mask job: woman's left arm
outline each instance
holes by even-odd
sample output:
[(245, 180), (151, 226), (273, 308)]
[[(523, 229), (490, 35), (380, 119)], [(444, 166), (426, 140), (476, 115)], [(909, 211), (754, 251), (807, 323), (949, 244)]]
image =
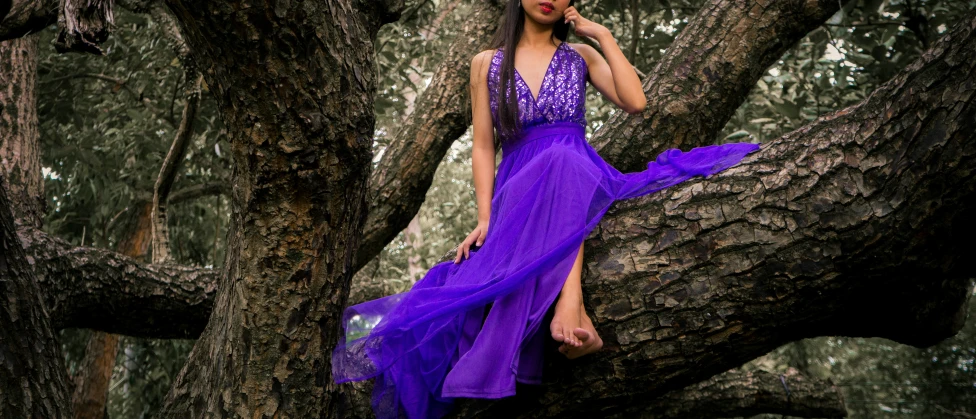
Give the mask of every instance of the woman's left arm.
[(637, 114), (643, 111), (646, 106), (646, 99), (639, 77), (619, 47), (609, 30), (605, 27), (582, 17), (572, 5), (564, 11), (564, 21), (569, 22), (574, 22), (576, 36), (586, 36), (596, 39), (607, 59), (592, 47), (586, 44), (574, 44), (576, 48), (584, 58), (586, 62), (591, 84), (602, 94), (625, 111), (631, 114)]

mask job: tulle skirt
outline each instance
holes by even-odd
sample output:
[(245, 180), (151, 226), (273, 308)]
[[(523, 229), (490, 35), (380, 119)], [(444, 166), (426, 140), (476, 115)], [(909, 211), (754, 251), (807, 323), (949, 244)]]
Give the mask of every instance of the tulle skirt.
[(561, 122), (527, 128), (516, 143), (503, 143), (503, 155), (495, 179), (488, 232), (481, 247), (472, 247), (469, 258), (456, 264), (451, 260), (434, 265), (409, 291), (348, 307), (343, 315), (343, 334), (332, 356), (333, 377), (337, 383), (375, 378), (372, 405), (378, 418), (437, 418), (449, 413), (454, 397), (497, 398), (514, 395), (516, 382), (535, 384), (541, 383), (543, 349), (549, 326), (541, 324), (573, 266), (580, 246), (614, 201), (653, 193), (698, 175), (706, 176), (724, 170), (759, 148), (757, 144), (739, 143), (700, 147), (687, 152), (674, 149), (663, 152), (641, 172), (622, 173), (606, 163), (586, 141), (583, 127), (575, 123)]

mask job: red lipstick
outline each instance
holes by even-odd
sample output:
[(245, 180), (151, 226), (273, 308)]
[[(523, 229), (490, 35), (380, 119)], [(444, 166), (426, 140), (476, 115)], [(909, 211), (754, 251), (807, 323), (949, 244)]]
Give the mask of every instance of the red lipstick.
[(551, 13), (554, 9), (554, 7), (552, 3), (548, 2), (540, 2), (540, 7), (543, 13), (547, 14)]

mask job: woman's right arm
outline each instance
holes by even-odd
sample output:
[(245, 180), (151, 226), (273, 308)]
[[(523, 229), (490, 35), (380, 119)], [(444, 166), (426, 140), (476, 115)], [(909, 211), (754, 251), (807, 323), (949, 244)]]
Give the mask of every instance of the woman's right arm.
[(494, 129), (490, 111), (487, 81), (487, 73), (494, 50), (485, 50), (473, 57), (470, 69), (470, 80), (469, 87), (472, 104), (473, 143), (472, 154), (473, 177), (477, 204), (477, 226), (461, 244), (458, 248), (455, 263), (459, 263), (463, 253), (465, 260), (470, 256), (469, 251), (471, 244), (482, 245), (490, 222), (491, 202), (494, 187), (495, 165)]

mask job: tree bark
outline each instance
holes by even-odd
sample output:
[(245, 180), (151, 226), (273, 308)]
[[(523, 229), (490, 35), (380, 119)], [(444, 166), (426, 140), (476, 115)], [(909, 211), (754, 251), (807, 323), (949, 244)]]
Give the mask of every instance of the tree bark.
[(107, 39), (114, 22), (113, 0), (59, 0), (57, 24), (58, 22), (59, 31), (54, 43), (56, 50), (61, 53), (75, 51), (103, 55), (102, 49), (98, 46)]
[[(88, 342), (79, 372), (73, 379), (74, 383), (72, 402), (76, 419), (101, 419), (106, 417), (110, 380), (116, 363), (121, 335), (93, 330)], [(125, 232), (118, 244), (117, 251), (140, 262), (144, 261), (149, 252), (151, 237), (151, 214), (152, 208), (150, 203), (145, 203), (127, 216), (123, 228)]]
[(35, 229), (21, 228), (17, 233), (31, 259), (53, 324), (56, 329), (71, 328), (86, 328), (131, 336), (153, 338), (195, 338), (200, 336), (213, 309), (219, 273), (211, 269), (173, 265), (152, 265), (106, 249), (87, 247), (77, 247)]
[(160, 417), (218, 417), (235, 416), (332, 417), (338, 404), (330, 374), (331, 346), (336, 343), (340, 316), (347, 299), (352, 266), (367, 211), (367, 189), (372, 156), (374, 74), (372, 42), (380, 25), (397, 18), (402, 2), (333, 0), (318, 3), (244, 4), (235, 1), (213, 2), (167, 1), (206, 80), (229, 132), (235, 162), (232, 224), (225, 268), (209, 322), (164, 403)]
[[(827, 116), (764, 146), (742, 164), (708, 180), (690, 181), (669, 191), (615, 205), (586, 243), (585, 302), (593, 312), (607, 348), (597, 356), (552, 369), (542, 396), (518, 399), (534, 407), (521, 411), (522, 417), (541, 413), (581, 417), (625, 405), (648, 408), (655, 397), (703, 380), (795, 339), (820, 335), (880, 336), (923, 347), (956, 333), (965, 314), (974, 274), (960, 258), (974, 250), (962, 239), (973, 233), (974, 17), (970, 16), (932, 50), (861, 104)], [(232, 242), (238, 246), (227, 253), (229, 270), (216, 300), (215, 314), (172, 393), (166, 414), (236, 414), (291, 409), (283, 414), (329, 415), (336, 410), (327, 359), (357, 242), (350, 226), (360, 219), (369, 153), (353, 151), (360, 142), (369, 144), (366, 131), (341, 132), (342, 127), (372, 126), (368, 103), (327, 101), (343, 85), (357, 101), (370, 87), (367, 42), (330, 55), (321, 40), (294, 40), (298, 34), (346, 39), (329, 31), (362, 31), (361, 21), (353, 15), (344, 28), (326, 26), (321, 20), (280, 17), (254, 9), (230, 12), (223, 5), (191, 5), (203, 10), (190, 10), (172, 4), (195, 54), (221, 60), (201, 64), (232, 130), (236, 161)], [(295, 61), (335, 67), (328, 78), (316, 82), (326, 88), (312, 101), (295, 92), (305, 78), (328, 77), (307, 69), (299, 77), (280, 57), (300, 55), (295, 45), (310, 45), (312, 57)], [(268, 48), (244, 48), (259, 27), (273, 28), (285, 37), (254, 37), (255, 42), (279, 42)], [(261, 71), (240, 63), (269, 63), (280, 91)], [(329, 61), (350, 51), (360, 67)], [(250, 18), (249, 25), (229, 24), (228, 18)], [(302, 202), (327, 214), (302, 212)], [(497, 417), (494, 404), (477, 413)], [(318, 25), (319, 31), (301, 31), (295, 25)], [(862, 301), (884, 302), (869, 312)], [(315, 106), (329, 107), (305, 119)], [(631, 138), (621, 127), (614, 138)], [(247, 91), (230, 90), (227, 86), (249, 86)], [(323, 184), (347, 189), (322, 191)], [(125, 261), (135, 271), (150, 269)], [(308, 168), (318, 160), (327, 169)], [(316, 257), (300, 252), (307, 245)]]
[(624, 407), (611, 413), (607, 418), (650, 418), (686, 419), (728, 417), (750, 417), (765, 413), (810, 418), (839, 418), (848, 416), (840, 390), (829, 381), (812, 380), (802, 375), (796, 369), (791, 369), (786, 374), (776, 374), (763, 371), (747, 372), (732, 370), (677, 391), (667, 393), (651, 402), (648, 407), (631, 409)]
[[(0, 42), (0, 103), (3, 107), (0, 117), (0, 297), (0, 408), (0, 417), (31, 417), (62, 418), (70, 416), (69, 393), (65, 367), (59, 344), (42, 299), (43, 295), (17, 236), (17, 224), (33, 229), (41, 226), (43, 214), (43, 187), (40, 174), (36, 103), (36, 75), (38, 40), (37, 35)], [(14, 199), (9, 198), (7, 190), (13, 191)]]
[(21, 418), (66, 418), (70, 416), (70, 399), (65, 366), (59, 343), (55, 335), (41, 297), (41, 292), (30, 266), (27, 262), (15, 229), (10, 201), (7, 196), (5, 175), (0, 172), (0, 296), (0, 355), (0, 417)]
[[(836, 12), (842, 2), (831, 0), (790, 0), (771, 2), (748, 0), (710, 0), (668, 49), (667, 54), (644, 85), (649, 107), (641, 115), (617, 114), (589, 140), (607, 161), (624, 172), (639, 171), (667, 147), (687, 147), (710, 144), (764, 72), (789, 48)], [(417, 109), (424, 112), (411, 115), (410, 120), (398, 133), (371, 178), (372, 202), (363, 241), (355, 266), (357, 270), (378, 254), (408, 223), (421, 206), (432, 181), (437, 165), (451, 145), (470, 125), (470, 98), (468, 86), (471, 57), (484, 49), (501, 13), (501, 5), (485, 1), (474, 5), (470, 16), (447, 54), (448, 61), (443, 63), (418, 101)]]
[[(640, 405), (630, 405), (622, 404), (609, 407), (593, 417), (612, 419), (623, 418), (648, 418), (687, 419), (751, 416), (762, 413), (773, 413), (797, 417), (820, 418), (833, 418), (846, 417), (846, 408), (840, 391), (831, 381), (810, 379), (793, 369), (782, 375), (761, 371), (747, 372), (734, 369), (681, 389), (677, 389)], [(545, 387), (518, 384), (517, 397), (498, 400), (470, 400), (462, 412), (455, 412), (454, 417), (497, 417), (518, 416), (522, 410), (537, 408), (530, 395), (538, 396)], [(344, 386), (345, 396), (350, 402), (342, 417), (352, 419), (367, 419), (375, 417), (370, 407), (371, 387), (368, 382), (355, 382)], [(542, 411), (538, 417), (553, 417)]]
[(832, 16), (845, 1), (827, 0), (794, 0), (767, 2), (741, 0), (711, 0), (703, 6), (670, 46), (662, 60), (643, 83), (648, 105), (644, 112), (636, 116), (621, 112), (613, 115), (589, 141), (611, 165), (624, 172), (644, 170), (646, 163), (668, 148), (688, 149), (716, 143), (716, 136), (743, 102), (760, 77), (793, 45)]
[[(824, 335), (880, 337), (923, 348), (955, 334), (964, 323), (976, 273), (967, 262), (976, 247), (969, 238), (976, 233), (974, 200), (976, 159), (976, 13), (971, 13), (918, 60), (857, 105), (835, 112), (768, 144), (735, 167), (705, 180), (689, 181), (668, 191), (616, 204), (585, 245), (584, 296), (606, 345), (603, 352), (570, 368), (556, 357), (543, 395), (529, 400), (516, 417), (532, 417), (542, 414), (586, 418), (612, 406), (645, 406), (653, 398), (720, 373), (793, 340)], [(480, 414), (491, 417), (499, 413), (489, 408)]]
[(3, 186), (7, 188), (10, 198), (15, 224), (40, 228), (45, 211), (45, 201), (41, 174), (36, 89), (37, 58), (39, 38), (35, 35), (7, 41), (0, 41), (0, 167), (5, 179)]
[(434, 75), (431, 82), (417, 100), (416, 111), (410, 114), (410, 123), (406, 124), (398, 131), (370, 179), (371, 200), (367, 222), (354, 268), (356, 272), (381, 252), (383, 248), (403, 230), (418, 211), (431, 184), (438, 165), (453, 142), (467, 130), (471, 123), (470, 95), (468, 91), (470, 62), (473, 56), (487, 47), (490, 34), (494, 32), (503, 8), (495, 1), (474, 1), (471, 6), (472, 10)]
[(0, 41), (16, 39), (38, 31), (57, 21), (58, 0), (10, 0), (9, 9), (0, 20)]
[(170, 261), (169, 242), (169, 235), (167, 217), (168, 199), (179, 169), (185, 157), (193, 131), (194, 122), (201, 94), (202, 76), (194, 72), (186, 72), (187, 79), (194, 79), (187, 87), (184, 96), (185, 103), (180, 124), (170, 149), (162, 164), (154, 186), (151, 229), (152, 237), (152, 262), (157, 265)]
[(119, 335), (97, 331), (92, 332), (85, 349), (85, 354), (77, 375), (73, 377), (74, 387), (71, 400), (75, 419), (102, 419), (107, 418), (106, 412), (109, 386), (116, 359), (120, 339)]

